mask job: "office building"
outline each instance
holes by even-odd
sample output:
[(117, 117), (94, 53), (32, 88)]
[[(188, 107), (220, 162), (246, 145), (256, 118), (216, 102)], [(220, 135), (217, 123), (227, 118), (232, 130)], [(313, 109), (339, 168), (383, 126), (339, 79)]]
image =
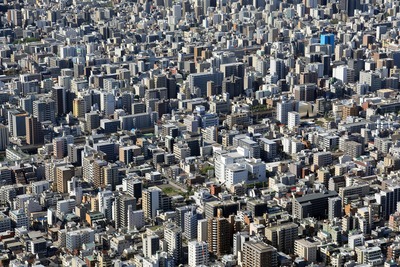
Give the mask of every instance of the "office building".
[(281, 123), (286, 125), (288, 124), (288, 120), (289, 112), (296, 111), (297, 111), (296, 105), (297, 106), (296, 102), (292, 100), (282, 100), (282, 101), (277, 103), (277, 115), (276, 119)]
[(91, 131), (100, 127), (100, 117), (98, 113), (93, 111), (85, 114), (85, 119), (86, 123), (85, 125), (85, 129), (87, 132), (91, 132)]
[(17, 110), (11, 110), (9, 111), (8, 112), (8, 125), (10, 136), (15, 137), (25, 136), (26, 134), (26, 125), (25, 118), (29, 115), (25, 112)]
[(307, 101), (305, 102), (315, 101), (317, 93), (317, 86), (314, 84), (301, 84), (299, 85), (295, 85), (294, 88), (294, 96), (296, 101)]
[(55, 111), (57, 116), (62, 116), (60, 115), (66, 114), (67, 108), (67, 92), (65, 88), (63, 87), (53, 87), (52, 90), (52, 98), (55, 102)]
[(115, 97), (112, 93), (108, 92), (102, 92), (100, 95), (100, 102), (101, 106), (100, 107), (101, 111), (106, 115), (104, 116), (108, 116), (114, 113), (115, 107)]
[(334, 34), (326, 33), (325, 34), (321, 34), (320, 39), (320, 44), (323, 45), (330, 45), (331, 47), (331, 52), (335, 51), (335, 38)]
[(292, 201), (293, 208), (292, 209), (292, 213), (293, 217), (300, 219), (311, 217), (320, 218), (326, 218), (328, 214), (328, 199), (337, 196), (337, 193), (334, 191), (326, 191), (328, 192), (314, 193), (305, 195), (301, 197), (295, 198)]
[(33, 116), (37, 118), (39, 122), (44, 122), (46, 121), (55, 122), (56, 114), (56, 103), (53, 99), (47, 98), (41, 98), (41, 99), (33, 101)]
[(9, 130), (5, 125), (1, 124), (0, 125), (0, 151), (5, 151), (9, 144)]

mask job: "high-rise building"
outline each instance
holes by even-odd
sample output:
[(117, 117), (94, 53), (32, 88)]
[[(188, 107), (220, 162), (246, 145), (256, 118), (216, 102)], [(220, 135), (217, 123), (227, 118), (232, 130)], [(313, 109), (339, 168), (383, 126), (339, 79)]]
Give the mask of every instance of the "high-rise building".
[(318, 166), (321, 167), (328, 165), (332, 163), (332, 153), (330, 152), (318, 152), (313, 155), (313, 163)]
[(317, 262), (317, 247), (320, 243), (309, 238), (305, 239), (299, 239), (295, 241), (295, 245), (294, 246), (295, 250), (295, 254), (307, 260), (307, 262), (313, 263), (312, 262)]
[(128, 229), (132, 229), (136, 228), (137, 229), (141, 229), (145, 224), (144, 211), (142, 210), (133, 210), (133, 208), (134, 207), (130, 206), (128, 208)]
[(13, 25), (13, 27), (18, 26), (23, 26), (22, 24), (22, 20), (23, 16), (21, 10), (17, 9), (9, 9), (7, 12), (7, 21)]
[(270, 61), (270, 74), (275, 74), (278, 76), (278, 80), (283, 79), (286, 77), (286, 68), (285, 63), (282, 59), (278, 58), (272, 58)]
[(269, 244), (281, 251), (285, 253), (294, 253), (293, 249), (294, 243), (298, 236), (298, 225), (294, 223), (286, 223), (279, 225), (265, 228), (265, 235), (267, 239)]
[(347, 117), (352, 116), (357, 116), (359, 115), (359, 111), (358, 106), (354, 103), (351, 105), (344, 105), (342, 108), (342, 119), (345, 120), (346, 120)]
[(208, 220), (208, 240), (207, 242), (209, 246), (209, 252), (219, 257), (230, 253), (230, 245), (232, 237), (231, 225), (227, 219), (222, 217), (222, 210), (218, 210), (218, 216)]
[(226, 77), (225, 77), (222, 84), (222, 93), (228, 93), (230, 98), (232, 98), (238, 96), (244, 92), (243, 89), (243, 78), (238, 77), (233, 75), (230, 76)]
[(120, 176), (119, 175), (119, 167), (117, 164), (113, 164), (109, 163), (108, 165), (102, 168), (104, 179), (104, 186), (111, 185), (112, 190), (115, 191), (117, 185), (120, 185), (122, 182), (122, 180)]
[(210, 72), (196, 73), (192, 73), (188, 76), (189, 86), (192, 90), (195, 90), (195, 88), (199, 88), (199, 90), (197, 96), (199, 97), (206, 96), (207, 92), (207, 82), (209, 81), (213, 81), (215, 85), (222, 85), (223, 77), (224, 76), (222, 72), (211, 70)]
[(209, 257), (208, 244), (205, 242), (192, 241), (188, 243), (188, 254), (189, 260), (188, 258), (188, 263), (190, 267), (204, 266), (208, 266), (209, 261)]
[(100, 127), (100, 117), (98, 113), (93, 111), (85, 114), (85, 119), (86, 123), (85, 125), (85, 129), (87, 132), (91, 132), (91, 131)]
[(196, 208), (192, 206), (191, 210), (190, 211), (185, 213), (184, 216), (184, 234), (187, 239), (190, 240), (197, 238), (197, 231), (198, 215), (196, 211)]
[(133, 197), (127, 194), (121, 194), (116, 197), (114, 204), (115, 206), (114, 212), (115, 211), (114, 217), (115, 223), (115, 227), (117, 228), (121, 228), (128, 227), (129, 221), (128, 214), (129, 206), (131, 206), (133, 211), (136, 207), (136, 199)]
[(118, 148), (118, 144), (116, 144), (113, 142), (105, 141), (107, 142), (99, 142), (93, 145), (93, 147), (95, 150), (100, 152), (100, 151), (104, 153), (105, 157), (107, 160), (108, 161), (114, 162), (116, 159), (117, 154), (116, 151)]
[(299, 85), (295, 85), (294, 89), (294, 95), (296, 100), (299, 101), (304, 101), (308, 102), (311, 101), (315, 101), (316, 97), (317, 86), (314, 84), (301, 84)]
[(123, 187), (123, 190), (127, 192), (130, 195), (136, 198), (137, 199), (142, 198), (143, 184), (141, 180), (133, 178), (134, 177), (130, 177), (123, 179), (122, 183)]
[(142, 195), (142, 209), (143, 209), (145, 213), (145, 217), (149, 219), (155, 218), (157, 214), (157, 209), (158, 211), (161, 207), (161, 200), (162, 190), (156, 187), (151, 187), (146, 190), (143, 190)]
[(277, 254), (277, 250), (273, 247), (268, 245), (263, 242), (259, 241), (248, 241), (244, 243), (242, 252), (243, 256), (242, 267), (277, 267), (278, 265)]
[(168, 255), (174, 259), (175, 265), (178, 265), (179, 261), (180, 263), (182, 259), (182, 232), (180, 228), (176, 224), (172, 223), (169, 223), (165, 225), (164, 234), (164, 238), (167, 244), (167, 249)]
[(144, 235), (142, 236), (143, 248), (143, 253), (145, 257), (151, 257), (151, 256), (156, 254), (157, 250), (158, 252), (160, 248), (159, 244), (160, 240), (159, 236), (155, 235)]
[(298, 112), (292, 111), (290, 112), (288, 112), (288, 129), (290, 130), (294, 130), (294, 128), (299, 126), (300, 124), (300, 114)]
[(0, 151), (4, 151), (7, 147), (9, 144), (9, 130), (5, 125), (1, 124), (0, 125)]
[(185, 221), (185, 215), (186, 213), (190, 213), (192, 210), (192, 206), (183, 206), (181, 207), (177, 207), (175, 211), (176, 213), (176, 222), (177, 226), (181, 227), (181, 230), (184, 231)]
[(42, 125), (38, 120), (36, 117), (31, 116), (25, 118), (26, 126), (26, 143), (32, 145), (43, 144), (44, 142), (44, 137), (43, 132)]
[(85, 229), (81, 229), (70, 231), (69, 230), (66, 234), (66, 248), (70, 251), (81, 248), (83, 244), (86, 244), (94, 242), (95, 238), (95, 232), (93, 229), (87, 228), (83, 228)]
[(67, 146), (69, 162), (75, 165), (76, 166), (81, 166), (82, 164), (82, 151), (84, 150), (84, 146), (82, 145), (68, 144)]
[(83, 118), (85, 115), (87, 109), (86, 106), (86, 101), (82, 98), (75, 98), (73, 101), (73, 113), (74, 117), (79, 118)]
[(231, 201), (222, 201), (224, 202), (216, 201), (205, 202), (205, 214), (206, 218), (210, 219), (216, 217), (222, 210), (221, 216), (225, 217), (226, 218), (230, 216), (231, 215), (236, 214), (239, 209), (239, 205), (237, 202)]
[(361, 1), (359, 0), (340, 0), (339, 3), (339, 10), (343, 10), (349, 17), (353, 17), (354, 16), (354, 12), (356, 9), (360, 9), (361, 5)]
[(74, 137), (70, 135), (67, 136), (66, 136), (55, 138), (53, 140), (53, 152), (54, 158), (59, 159), (61, 159), (67, 156), (68, 154), (68, 146), (69, 144), (73, 144), (74, 140)]
[(333, 220), (335, 218), (341, 218), (342, 216), (342, 201), (340, 197), (334, 197), (328, 199), (328, 218), (329, 220)]
[(92, 164), (93, 172), (93, 177), (92, 177), (95, 188), (104, 188), (106, 184), (105, 185), (104, 173), (103, 168), (107, 166), (108, 164), (109, 163), (105, 160), (99, 159), (95, 159)]
[(297, 111), (297, 108), (296, 101), (290, 100), (282, 100), (282, 101), (277, 103), (277, 120), (283, 124), (285, 124), (285, 126), (288, 122), (288, 116), (289, 112), (296, 111)]
[(56, 168), (56, 191), (60, 193), (68, 193), (68, 181), (70, 181), (74, 175), (74, 168), (72, 165), (68, 165), (66, 166), (61, 166)]
[(25, 119), (28, 115), (27, 113), (19, 110), (12, 110), (8, 111), (8, 126), (10, 135), (13, 137), (25, 136), (26, 134), (26, 126)]
[(382, 80), (379, 73), (378, 72), (366, 71), (360, 71), (360, 75), (359, 82), (361, 84), (367, 84), (369, 87), (369, 91), (371, 92), (375, 92), (380, 89), (382, 88)]
[(114, 113), (115, 107), (115, 97), (112, 93), (108, 92), (102, 92), (100, 96), (101, 106), (101, 111), (103, 111), (106, 116), (108, 116)]
[(375, 192), (375, 197), (378, 204), (382, 205), (382, 214), (381, 216), (387, 220), (389, 218), (390, 214), (392, 214), (396, 211), (397, 205), (397, 204), (400, 200), (400, 186), (396, 185), (397, 184), (393, 184), (389, 186), (388, 186), (387, 190), (381, 190), (380, 192), (376, 193)]
[(55, 111), (57, 116), (62, 116), (60, 115), (66, 114), (67, 106), (67, 102), (66, 89), (63, 87), (58, 87), (58, 86), (52, 88), (52, 98), (55, 102)]
[(326, 33), (328, 34), (321, 34), (320, 39), (320, 44), (323, 45), (330, 45), (332, 48), (331, 52), (333, 52), (335, 49), (335, 38), (334, 34)]
[(208, 238), (208, 220), (206, 219), (200, 219), (202, 220), (198, 220), (197, 231), (197, 241), (200, 242), (207, 242)]
[(101, 190), (100, 192), (99, 190), (97, 197), (98, 197), (99, 207), (99, 212), (103, 213), (106, 219), (110, 221), (112, 220), (113, 216), (113, 205), (115, 198), (110, 190)]
[(43, 122), (48, 121), (55, 122), (56, 114), (56, 103), (53, 99), (47, 98), (43, 98), (38, 100), (33, 101), (33, 116), (37, 118), (39, 122)]

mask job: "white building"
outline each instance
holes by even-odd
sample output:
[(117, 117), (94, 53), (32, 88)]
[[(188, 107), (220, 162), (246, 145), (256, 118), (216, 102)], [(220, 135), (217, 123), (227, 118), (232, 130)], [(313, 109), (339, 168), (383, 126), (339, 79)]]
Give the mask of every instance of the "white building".
[(364, 235), (362, 234), (358, 234), (356, 235), (352, 235), (348, 237), (348, 244), (350, 248), (354, 250), (356, 246), (363, 246), (364, 244)]
[(41, 181), (34, 182), (31, 184), (32, 190), (32, 195), (39, 195), (43, 192), (49, 189), (49, 181), (45, 180)]
[(241, 163), (233, 163), (235, 164), (230, 164), (226, 166), (225, 175), (225, 179), (226, 183), (225, 183), (228, 188), (232, 186), (233, 185), (244, 182), (247, 182), (248, 178), (248, 172), (245, 166), (245, 164)]
[(102, 92), (100, 96), (100, 99), (101, 109), (104, 113), (107, 117), (108, 116), (114, 113), (115, 107), (115, 98), (113, 94), (108, 92)]
[(343, 82), (343, 83), (347, 83), (348, 81), (347, 76), (348, 78), (348, 66), (346, 65), (340, 65), (333, 69), (333, 77)]
[(188, 262), (190, 267), (204, 266), (208, 266), (209, 260), (208, 244), (205, 242), (192, 241), (188, 243)]
[(288, 126), (289, 130), (294, 130), (295, 127), (299, 126), (300, 122), (300, 116), (298, 112), (292, 111), (290, 112), (288, 112)]
[(198, 219), (197, 214), (194, 207), (193, 209), (189, 212), (184, 213), (184, 233), (185, 237), (189, 240), (196, 238), (197, 238), (197, 225)]
[(114, 198), (112, 192), (109, 190), (104, 190), (99, 192), (98, 191), (99, 210), (99, 212), (103, 213), (106, 219), (111, 220), (113, 215), (112, 210), (112, 205)]
[(68, 231), (66, 234), (66, 247), (69, 251), (73, 251), (75, 249), (80, 249), (83, 244), (92, 243), (94, 242), (95, 233), (93, 229), (88, 228), (84, 228), (86, 229), (80, 229), (72, 231)]
[(287, 124), (288, 122), (288, 113), (292, 111), (295, 111), (295, 105), (293, 101), (282, 100), (282, 102), (278, 102), (277, 105), (277, 120), (281, 122), (283, 124)]
[(165, 224), (164, 234), (164, 238), (167, 244), (167, 250), (168, 256), (173, 257), (175, 263), (181, 262), (180, 261), (182, 257), (182, 233), (181, 228), (174, 224), (174, 223), (170, 223), (166, 225)]
[(65, 215), (72, 212), (72, 210), (74, 210), (76, 203), (74, 199), (69, 199), (67, 200), (62, 200), (57, 202), (57, 217), (61, 218)]
[(376, 246), (372, 247), (356, 247), (355, 251), (357, 254), (357, 262), (360, 264), (365, 264), (369, 266), (382, 266), (383, 262), (383, 255), (380, 247)]
[(295, 241), (294, 245), (295, 249), (295, 254), (306, 259), (309, 263), (316, 262), (317, 258), (317, 247), (320, 243), (311, 239), (300, 239)]

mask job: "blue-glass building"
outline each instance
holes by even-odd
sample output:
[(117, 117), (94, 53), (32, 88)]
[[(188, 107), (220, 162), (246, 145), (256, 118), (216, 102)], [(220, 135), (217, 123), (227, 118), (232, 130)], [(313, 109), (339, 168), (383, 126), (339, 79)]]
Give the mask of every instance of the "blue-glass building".
[(325, 45), (325, 44), (329, 44), (331, 45), (333, 50), (334, 50), (335, 44), (335, 38), (334, 34), (330, 33), (328, 34), (321, 34), (320, 39), (320, 44)]

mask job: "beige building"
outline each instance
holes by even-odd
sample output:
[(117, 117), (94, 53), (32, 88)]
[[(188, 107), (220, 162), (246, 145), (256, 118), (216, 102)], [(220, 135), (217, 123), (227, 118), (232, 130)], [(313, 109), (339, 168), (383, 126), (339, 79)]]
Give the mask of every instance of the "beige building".
[(296, 240), (294, 245), (295, 253), (297, 256), (302, 257), (308, 261), (309, 263), (316, 262), (317, 258), (317, 247), (319, 244), (319, 242), (308, 238), (306, 239), (302, 239)]

